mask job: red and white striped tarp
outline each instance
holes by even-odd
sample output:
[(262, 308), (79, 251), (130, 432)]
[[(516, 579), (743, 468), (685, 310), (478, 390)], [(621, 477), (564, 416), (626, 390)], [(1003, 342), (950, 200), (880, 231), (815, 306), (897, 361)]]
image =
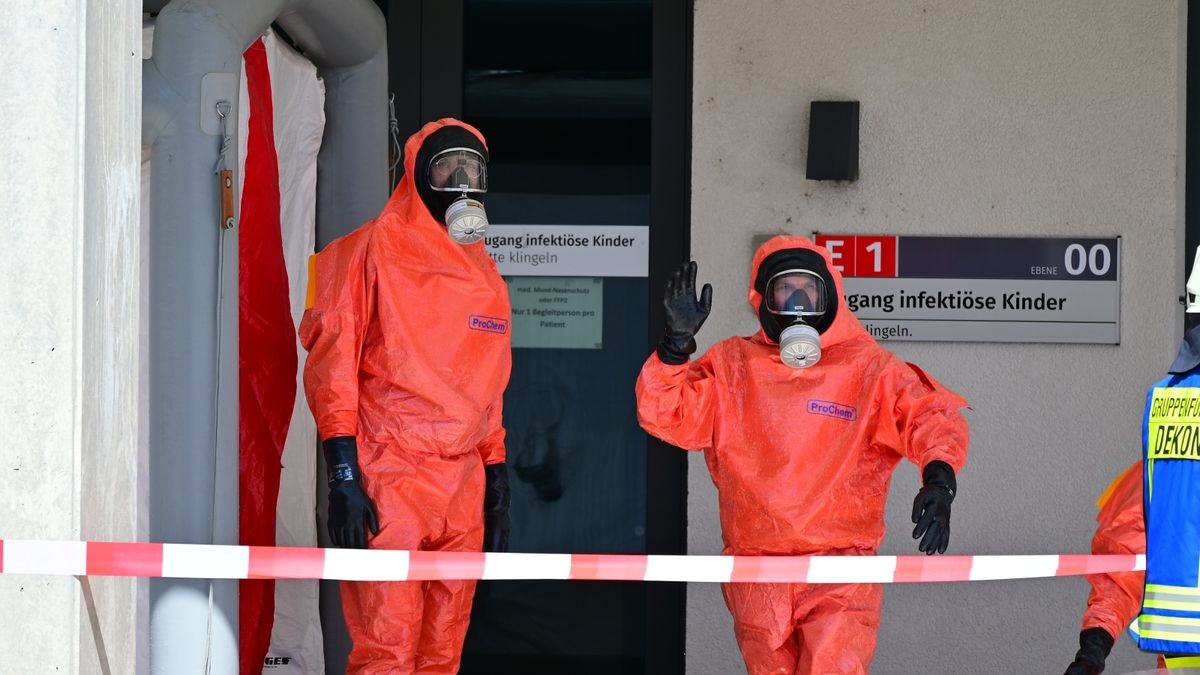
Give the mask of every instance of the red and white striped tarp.
[(464, 579), (487, 580), (609, 580), (691, 582), (894, 583), (974, 581), (1041, 578), (1145, 570), (1144, 555), (835, 556), (778, 556), (620, 555), (496, 553), (372, 550), (136, 543), (0, 540), (0, 574), (157, 577), (220, 579), (325, 579), (387, 581)]

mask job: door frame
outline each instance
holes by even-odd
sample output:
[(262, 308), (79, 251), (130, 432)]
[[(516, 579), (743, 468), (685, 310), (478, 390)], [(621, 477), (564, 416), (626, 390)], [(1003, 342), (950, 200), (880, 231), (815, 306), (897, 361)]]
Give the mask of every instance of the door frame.
[[(646, 354), (651, 353), (661, 336), (665, 318), (661, 300), (663, 287), (669, 274), (690, 256), (690, 204), (693, 0), (652, 0), (652, 75), (650, 233)], [(423, 122), (448, 116), (463, 117), (463, 0), (386, 0), (389, 49), (389, 89), (394, 92), (418, 92), (417, 96), (397, 97), (394, 103), (402, 140), (417, 130)], [(648, 554), (686, 554), (687, 464), (685, 453), (651, 436), (648, 443), (646, 482), (646, 545)], [(671, 582), (648, 582), (646, 586), (646, 673), (656, 675), (683, 674), (685, 663), (686, 584)]]

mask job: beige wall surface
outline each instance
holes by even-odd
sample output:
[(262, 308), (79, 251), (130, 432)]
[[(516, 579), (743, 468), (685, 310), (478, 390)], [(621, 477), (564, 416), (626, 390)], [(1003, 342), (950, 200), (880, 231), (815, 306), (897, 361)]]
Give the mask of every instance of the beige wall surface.
[[(0, 422), (7, 439), (0, 460), (0, 539), (131, 540), (136, 538), (138, 306), (138, 150), (140, 142), (140, 2), (129, 0), (48, 1), (17, 0), (5, 3), (0, 19), (0, 64), (8, 85), (0, 96), (0, 232), (6, 247), (0, 268)], [(135, 673), (138, 581), (94, 578), (86, 584), (71, 577), (0, 576), (0, 673)]]
[[(694, 42), (692, 247), (702, 281), (715, 285), (714, 311), (699, 337), (701, 350), (727, 335), (752, 333), (757, 326), (744, 298), (754, 235), (819, 231), (911, 235), (1122, 237), (1120, 345), (891, 342), (893, 352), (919, 364), (970, 400), (971, 453), (954, 507), (951, 554), (1085, 553), (1095, 526), (1095, 500), (1110, 481), (1140, 455), (1139, 423), (1146, 387), (1166, 371), (1180, 335), (1183, 264), (1183, 55), (1186, 20), (1182, 3), (1160, 0), (1131, 3), (1114, 0), (971, 2), (940, 0), (882, 2), (794, 0), (724, 2), (695, 0)], [(1062, 672), (1073, 656), (1088, 587), (1081, 578), (1053, 580), (888, 587), (873, 672), (885, 674)], [(805, 180), (809, 102), (840, 99), (861, 101), (860, 180), (847, 184)], [(742, 672), (730, 621), (717, 586), (696, 584), (688, 589), (687, 672), (697, 674)], [(721, 547), (714, 489), (699, 454), (689, 464), (689, 553), (716, 553)], [(915, 466), (903, 464), (893, 480), (883, 553), (916, 554), (908, 514), (919, 480)], [(1122, 637), (1107, 672), (1126, 673), (1153, 664)]]

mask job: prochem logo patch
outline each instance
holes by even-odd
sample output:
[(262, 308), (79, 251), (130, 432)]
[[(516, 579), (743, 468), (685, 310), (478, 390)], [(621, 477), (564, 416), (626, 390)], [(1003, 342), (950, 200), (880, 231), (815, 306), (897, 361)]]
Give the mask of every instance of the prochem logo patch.
[(509, 320), (498, 318), (479, 315), (470, 315), (468, 324), (471, 330), (481, 331), (502, 334), (507, 333), (509, 328)]
[(835, 402), (813, 399), (807, 400), (806, 409), (808, 413), (835, 418), (848, 422), (853, 421), (857, 418), (857, 411), (856, 407)]

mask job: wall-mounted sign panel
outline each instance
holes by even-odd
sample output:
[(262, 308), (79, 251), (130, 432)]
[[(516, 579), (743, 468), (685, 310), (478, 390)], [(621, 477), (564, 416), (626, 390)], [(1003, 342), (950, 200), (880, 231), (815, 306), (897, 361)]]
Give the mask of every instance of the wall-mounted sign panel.
[(578, 277), (518, 277), (507, 279), (512, 309), (512, 347), (520, 348), (601, 349), (603, 345), (603, 279)]
[(828, 248), (836, 268), (843, 272), (847, 305), (875, 338), (882, 340), (1088, 343), (1119, 344), (1120, 238), (1014, 238), (836, 235), (817, 234), (816, 243)]
[(535, 276), (644, 277), (648, 276), (648, 226), (508, 225), (491, 225), (486, 233), (486, 248), (503, 276)]

